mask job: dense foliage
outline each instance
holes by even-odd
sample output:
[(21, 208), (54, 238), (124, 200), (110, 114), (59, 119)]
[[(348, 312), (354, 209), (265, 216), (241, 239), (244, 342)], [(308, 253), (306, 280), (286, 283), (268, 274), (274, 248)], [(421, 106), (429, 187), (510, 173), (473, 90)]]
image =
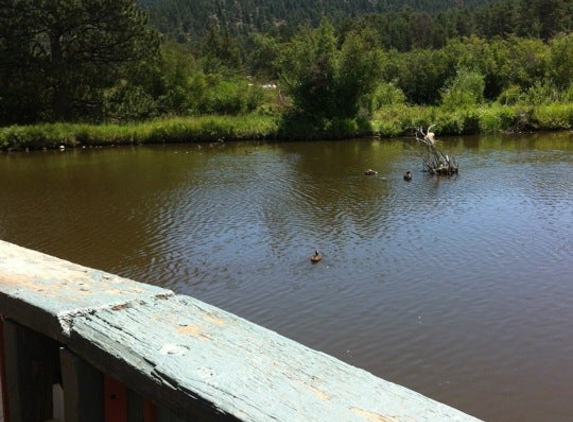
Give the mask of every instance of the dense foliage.
[[(444, 1), (417, 2), (417, 8), (394, 9), (392, 1), (322, 1), (310, 2), (250, 0), (246, 2), (162, 0), (139, 1), (153, 14), (154, 30), (134, 0), (0, 0), (0, 121), (1, 125), (46, 122), (125, 122), (165, 116), (252, 115), (283, 117), (283, 130), (354, 132), (368, 128), (368, 122), (387, 119), (391, 111), (420, 106), (439, 107), (443, 113), (462, 113), (482, 107), (535, 106), (573, 102), (573, 3), (569, 0), (507, 0), (454, 7)], [(452, 131), (467, 132), (468, 124), (451, 123)], [(484, 126), (475, 119), (472, 127), (477, 131)], [(400, 134), (401, 127), (388, 129), (388, 133)]]
[(367, 33), (349, 32), (342, 41), (337, 40), (333, 26), (325, 19), (316, 30), (306, 28), (294, 37), (282, 50), (278, 57), (278, 71), (285, 88), (292, 98), (293, 104), (291, 120), (303, 120), (319, 130), (334, 119), (346, 119), (356, 117), (360, 111), (365, 99), (375, 88), (382, 75), (382, 53), (380, 49), (374, 48), (369, 44)]
[(32, 122), (42, 120), (68, 120), (82, 118), (102, 119), (112, 96), (121, 103), (126, 97), (148, 96), (134, 77), (134, 73), (145, 78), (146, 61), (155, 55), (159, 46), (158, 37), (146, 25), (145, 14), (138, 8), (134, 0), (0, 0), (0, 122)]
[(196, 42), (214, 25), (228, 30), (234, 37), (247, 38), (252, 32), (265, 32), (291, 36), (302, 23), (317, 26), (323, 18), (327, 18), (338, 26), (369, 25), (379, 29), (382, 47), (395, 48), (403, 51), (415, 47), (441, 47), (449, 37), (474, 35), (486, 38), (511, 34), (518, 36), (539, 38), (547, 40), (562, 32), (570, 32), (573, 27), (573, 2), (566, 0), (382, 0), (246, 0), (240, 1), (228, 0), (139, 0), (150, 8), (153, 23), (162, 32), (182, 42)]

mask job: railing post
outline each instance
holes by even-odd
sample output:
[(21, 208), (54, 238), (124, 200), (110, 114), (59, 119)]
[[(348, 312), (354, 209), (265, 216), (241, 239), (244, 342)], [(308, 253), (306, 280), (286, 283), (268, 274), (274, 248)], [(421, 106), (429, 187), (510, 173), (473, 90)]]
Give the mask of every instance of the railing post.
[(128, 389), (127, 394), (127, 422), (146, 422), (144, 414), (144, 399), (140, 395), (133, 391)]
[(128, 407), (127, 422), (184, 422), (178, 418), (171, 412), (161, 407), (156, 406), (151, 400), (143, 398), (129, 389), (127, 399)]
[(104, 422), (127, 422), (127, 388), (121, 383), (108, 375), (104, 375), (104, 403), (105, 415)]
[(158, 418), (158, 411), (157, 407), (151, 400), (144, 398), (137, 393), (131, 390), (128, 390), (127, 397), (127, 422), (161, 422)]
[(6, 368), (5, 351), (4, 334), (3, 330), (4, 316), (0, 314), (0, 383), (1, 395), (2, 409), (0, 409), (2, 412), (2, 422), (9, 422), (10, 418), (8, 404), (8, 397), (6, 383)]
[(157, 408), (150, 399), (145, 399), (143, 403), (144, 419), (143, 417), (144, 422), (157, 422)]
[(62, 374), (62, 380), (64, 388), (64, 405), (66, 422), (99, 422), (103, 421), (104, 409), (104, 399), (103, 376), (101, 372), (66, 348), (60, 348), (60, 362)]
[(173, 415), (173, 413), (165, 409), (159, 408), (157, 411), (157, 422), (183, 422), (181, 419)]
[(6, 382), (3, 386), (8, 393), (9, 422), (40, 422), (53, 418), (53, 398), (52, 385), (57, 381), (59, 370), (58, 343), (34, 331), (9, 320), (4, 320), (3, 324), (5, 371)]

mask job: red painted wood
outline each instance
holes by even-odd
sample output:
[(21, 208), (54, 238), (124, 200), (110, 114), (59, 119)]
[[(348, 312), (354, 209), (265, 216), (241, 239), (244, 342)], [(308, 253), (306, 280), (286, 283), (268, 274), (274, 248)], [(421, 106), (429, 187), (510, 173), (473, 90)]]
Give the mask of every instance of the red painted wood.
[(4, 320), (2, 316), (0, 316), (0, 383), (2, 394), (2, 410), (3, 420), (6, 422), (10, 422), (10, 417), (8, 405), (8, 397), (6, 385), (6, 365), (4, 349), (4, 337), (3, 324)]
[(157, 409), (153, 402), (151, 400), (145, 399), (143, 404), (144, 408), (144, 418), (143, 422), (157, 422)]
[(127, 391), (124, 385), (110, 376), (104, 376), (104, 396), (105, 418), (105, 422), (127, 422)]

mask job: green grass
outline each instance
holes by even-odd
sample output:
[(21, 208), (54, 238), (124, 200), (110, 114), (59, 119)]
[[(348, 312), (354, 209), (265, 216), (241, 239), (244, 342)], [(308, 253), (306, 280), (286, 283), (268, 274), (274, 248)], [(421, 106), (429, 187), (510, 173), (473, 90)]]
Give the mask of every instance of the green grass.
[(433, 131), (440, 135), (454, 135), (485, 134), (503, 132), (535, 131), (550, 130), (570, 130), (573, 126), (573, 104), (555, 103), (535, 106), (529, 105), (519, 105), (505, 106), (494, 104), (450, 111), (437, 107), (418, 107), (398, 106), (393, 109), (382, 110), (375, 114), (373, 122), (374, 126), (382, 136), (398, 136), (406, 133), (413, 128), (424, 127), (435, 124)]
[(434, 125), (433, 131), (439, 135), (460, 135), (514, 131), (551, 130), (570, 130), (573, 126), (573, 103), (554, 103), (543, 105), (520, 105), (504, 106), (497, 104), (449, 111), (438, 107), (426, 107), (398, 105), (380, 110), (369, 121), (363, 118), (334, 120), (322, 123), (318, 126), (302, 121), (282, 121), (279, 115), (257, 114), (233, 116), (169, 117), (125, 124), (104, 124), (100, 125), (55, 123), (26, 126), (10, 126), (0, 128), (0, 150), (15, 150), (86, 146), (123, 145), (155, 143), (192, 142), (211, 142), (219, 140), (266, 139), (327, 139), (356, 137), (376, 133), (383, 137), (394, 137), (411, 133), (412, 129)]
[(567, 104), (555, 103), (534, 108), (532, 113), (533, 127), (538, 128), (554, 130), (571, 129), (573, 126), (573, 104)]
[(0, 149), (32, 149), (85, 146), (123, 145), (154, 143), (191, 142), (209, 142), (221, 139), (225, 140), (256, 139), (262, 138), (267, 139), (276, 137), (280, 121), (277, 117), (258, 115), (238, 116), (173, 117), (126, 124), (104, 124), (100, 125), (78, 124), (66, 124), (62, 123), (25, 126), (12, 126), (0, 128)]

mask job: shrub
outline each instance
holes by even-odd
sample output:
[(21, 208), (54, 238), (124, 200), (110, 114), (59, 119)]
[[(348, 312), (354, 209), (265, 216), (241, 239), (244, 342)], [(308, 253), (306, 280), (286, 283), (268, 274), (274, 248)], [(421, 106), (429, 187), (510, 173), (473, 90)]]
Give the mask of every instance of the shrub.
[(532, 119), (536, 128), (553, 129), (569, 129), (573, 127), (573, 104), (556, 103), (554, 104), (544, 105), (533, 108)]
[(449, 110), (455, 110), (459, 108), (464, 108), (473, 107), (483, 102), (485, 85), (484, 79), (483, 75), (475, 71), (464, 69), (460, 69), (454, 78), (447, 83), (445, 88), (441, 94), (443, 107)]

